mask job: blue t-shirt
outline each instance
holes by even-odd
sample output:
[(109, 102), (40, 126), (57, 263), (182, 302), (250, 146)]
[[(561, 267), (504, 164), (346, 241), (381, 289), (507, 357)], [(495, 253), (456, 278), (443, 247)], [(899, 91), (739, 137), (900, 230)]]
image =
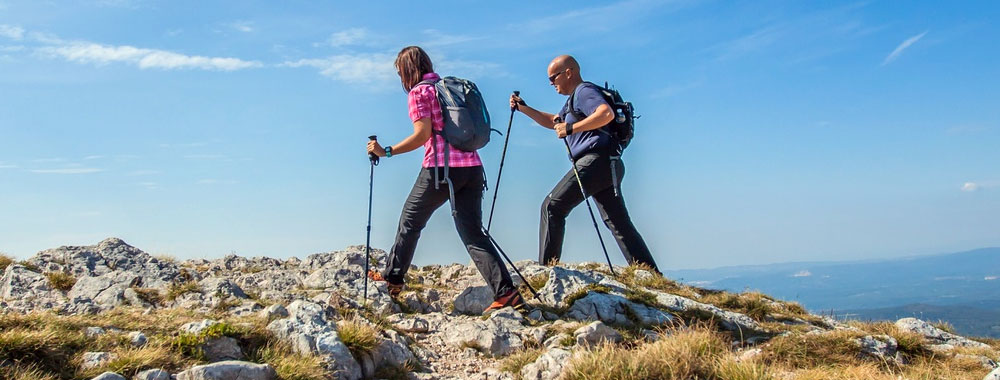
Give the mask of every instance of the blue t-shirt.
[[(558, 116), (568, 123), (575, 123), (594, 113), (599, 106), (607, 103), (602, 96), (596, 85), (585, 81), (576, 87), (573, 96), (568, 99)], [(569, 144), (572, 158), (576, 159), (588, 152), (600, 148), (607, 148), (611, 142), (609, 134), (603, 132), (603, 128), (581, 132), (575, 132), (565, 138)], [(576, 112), (569, 112), (571, 105)], [(572, 99), (573, 105), (569, 104)]]

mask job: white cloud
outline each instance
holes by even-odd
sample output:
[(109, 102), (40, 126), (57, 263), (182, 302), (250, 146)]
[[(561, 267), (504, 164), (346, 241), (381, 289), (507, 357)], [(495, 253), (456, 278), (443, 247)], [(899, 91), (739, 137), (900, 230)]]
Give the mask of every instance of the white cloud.
[(85, 160), (91, 160), (104, 158), (106, 156), (100, 155), (92, 155), (82, 158)]
[(3, 162), (0, 162), (0, 169), (9, 169), (18, 168), (18, 166), (16, 165)]
[(139, 182), (135, 184), (142, 187), (143, 187), (147, 189), (154, 190), (159, 188), (157, 183), (155, 182)]
[(339, 32), (333, 33), (327, 41), (328, 45), (334, 47), (340, 47), (360, 44), (368, 39), (370, 33), (365, 28), (351, 28)]
[(393, 64), (395, 56), (390, 54), (378, 53), (363, 53), (359, 54), (343, 54), (321, 59), (303, 59), (296, 61), (289, 61), (280, 65), (284, 67), (312, 67), (320, 70), (321, 75), (340, 81), (359, 84), (386, 84), (395, 79), (396, 73)]
[(24, 29), (18, 26), (13, 26), (4, 24), (0, 24), (0, 37), (4, 37), (13, 40), (19, 40), (23, 39), (25, 33)]
[(966, 192), (975, 192), (981, 190), (990, 189), (1000, 187), (1000, 180), (988, 180), (986, 181), (972, 181), (966, 182), (961, 186), (961, 191)]
[(221, 154), (190, 154), (188, 155), (184, 155), (184, 158), (189, 159), (198, 159), (209, 160), (224, 159), (228, 156)]
[(998, 278), (998, 276), (988, 276), (984, 277), (985, 282), (986, 281), (990, 281), (997, 280)]
[(30, 170), (34, 173), (45, 174), (88, 174), (100, 172), (104, 171), (103, 169), (91, 168), (64, 168), (60, 169), (42, 169)]
[(909, 38), (904, 41), (899, 45), (886, 57), (882, 63), (883, 66), (888, 64), (897, 59), (906, 49), (914, 44), (918, 41), (928, 33), (928, 31), (924, 31), (924, 32)]
[(37, 163), (49, 163), (62, 162), (66, 161), (65, 159), (61, 158), (41, 158), (39, 159), (33, 159), (32, 162)]
[(812, 273), (810, 271), (806, 270), (802, 270), (792, 275), (792, 277), (807, 277), (812, 276)]
[(138, 170), (130, 172), (126, 175), (131, 176), (142, 176), (159, 174), (161, 172), (154, 170)]
[(21, 45), (10, 45), (8, 46), (0, 46), (0, 52), (8, 53), (24, 51), (25, 47)]
[(227, 24), (227, 26), (237, 31), (245, 33), (249, 33), (254, 31), (253, 22), (247, 21), (238, 21)]
[(541, 34), (563, 29), (567, 25), (589, 25), (588, 31), (595, 32), (605, 31), (627, 23), (647, 13), (654, 8), (666, 4), (683, 5), (684, 1), (667, 0), (663, 1), (655, 0), (629, 0), (595, 7), (578, 9), (555, 15), (542, 17), (510, 26), (517, 34)]
[(262, 63), (255, 61), (247, 61), (236, 58), (193, 56), (162, 50), (140, 48), (129, 46), (114, 46), (83, 42), (78, 42), (67, 45), (43, 47), (38, 49), (41, 54), (53, 57), (60, 57), (72, 62), (85, 63), (93, 63), (99, 65), (104, 65), (118, 62), (132, 64), (142, 69), (162, 69), (166, 70), (181, 69), (198, 69), (228, 71), (262, 67)]

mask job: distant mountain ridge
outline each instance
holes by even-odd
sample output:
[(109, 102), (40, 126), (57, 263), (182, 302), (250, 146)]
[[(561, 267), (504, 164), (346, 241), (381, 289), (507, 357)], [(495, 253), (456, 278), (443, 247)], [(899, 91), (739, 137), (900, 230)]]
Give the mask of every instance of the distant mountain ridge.
[(839, 314), (848, 310), (886, 309), (909, 305), (951, 306), (964, 308), (974, 305), (977, 309), (1000, 312), (1000, 247), (991, 247), (955, 253), (894, 259), (845, 262), (811, 262), (727, 267), (711, 269), (667, 271), (669, 277), (700, 286), (733, 291), (753, 289), (790, 301), (796, 301), (815, 312)]

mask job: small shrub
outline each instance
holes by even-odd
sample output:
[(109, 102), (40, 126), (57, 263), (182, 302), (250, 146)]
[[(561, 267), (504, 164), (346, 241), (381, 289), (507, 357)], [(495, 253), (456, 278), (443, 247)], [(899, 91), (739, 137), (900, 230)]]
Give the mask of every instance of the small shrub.
[(62, 291), (69, 291), (75, 284), (77, 280), (74, 276), (68, 273), (62, 272), (48, 272), (44, 274), (48, 279), (53, 288)]
[(564, 303), (567, 308), (571, 307), (576, 301), (587, 296), (590, 292), (607, 293), (611, 293), (611, 288), (607, 287), (607, 286), (594, 283), (590, 283), (585, 287), (571, 294), (564, 298)]

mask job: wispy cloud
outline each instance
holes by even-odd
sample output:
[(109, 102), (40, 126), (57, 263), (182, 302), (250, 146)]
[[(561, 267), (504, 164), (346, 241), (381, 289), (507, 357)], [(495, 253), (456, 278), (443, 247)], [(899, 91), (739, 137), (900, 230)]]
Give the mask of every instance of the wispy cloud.
[(37, 163), (51, 163), (62, 162), (67, 161), (63, 158), (41, 158), (37, 159), (33, 159), (32, 162)]
[(718, 61), (725, 60), (749, 53), (761, 50), (775, 43), (783, 36), (787, 34), (787, 25), (777, 25), (759, 29), (755, 31), (732, 40), (721, 43), (709, 49), (716, 52)]
[(370, 36), (370, 34), (368, 30), (364, 28), (351, 28), (345, 30), (333, 33), (326, 42), (330, 47), (341, 47), (361, 44), (367, 40)]
[(18, 166), (16, 165), (4, 162), (0, 162), (0, 169), (11, 169), (18, 168)]
[(154, 190), (159, 188), (158, 183), (154, 182), (139, 182), (135, 185), (143, 187), (150, 190)]
[(296, 68), (301, 67), (311, 67), (320, 70), (321, 75), (340, 81), (358, 84), (383, 84), (390, 83), (396, 75), (393, 65), (394, 55), (383, 53), (360, 53), (358, 54), (342, 54), (320, 59), (304, 59), (284, 62), (279, 66)]
[(92, 168), (86, 168), (80, 167), (78, 168), (71, 168), (49, 169), (39, 169), (29, 170), (33, 173), (46, 174), (89, 174), (96, 173), (104, 171), (104, 169)]
[(262, 63), (255, 61), (246, 61), (238, 58), (220, 57), (192, 56), (163, 50), (139, 48), (125, 45), (121, 46), (104, 45), (85, 42), (77, 42), (62, 46), (52, 46), (39, 48), (38, 52), (46, 56), (63, 58), (71, 62), (88, 63), (103, 65), (114, 63), (125, 63), (134, 65), (142, 69), (161, 69), (165, 70), (184, 69), (198, 69), (228, 71), (262, 67)]
[(104, 158), (106, 156), (100, 155), (91, 155), (83, 158), (83, 160), (92, 160)]
[(162, 148), (185, 148), (202, 147), (207, 145), (209, 143), (203, 142), (191, 142), (189, 143), (162, 143), (158, 145)]
[(0, 37), (2, 37), (13, 40), (18, 41), (23, 39), (25, 33), (24, 29), (18, 26), (14, 26), (5, 24), (0, 24)]
[(905, 50), (914, 44), (926, 35), (929, 31), (925, 31), (917, 35), (911, 37), (907, 39), (900, 44), (885, 58), (881, 65), (884, 66), (892, 62), (898, 58)]
[(961, 191), (966, 192), (974, 192), (987, 189), (991, 189), (1000, 187), (1000, 180), (988, 180), (986, 181), (974, 181), (966, 182), (961, 186)]
[(226, 24), (226, 26), (234, 30), (245, 33), (250, 33), (254, 31), (253, 22), (249, 21), (237, 21)]

